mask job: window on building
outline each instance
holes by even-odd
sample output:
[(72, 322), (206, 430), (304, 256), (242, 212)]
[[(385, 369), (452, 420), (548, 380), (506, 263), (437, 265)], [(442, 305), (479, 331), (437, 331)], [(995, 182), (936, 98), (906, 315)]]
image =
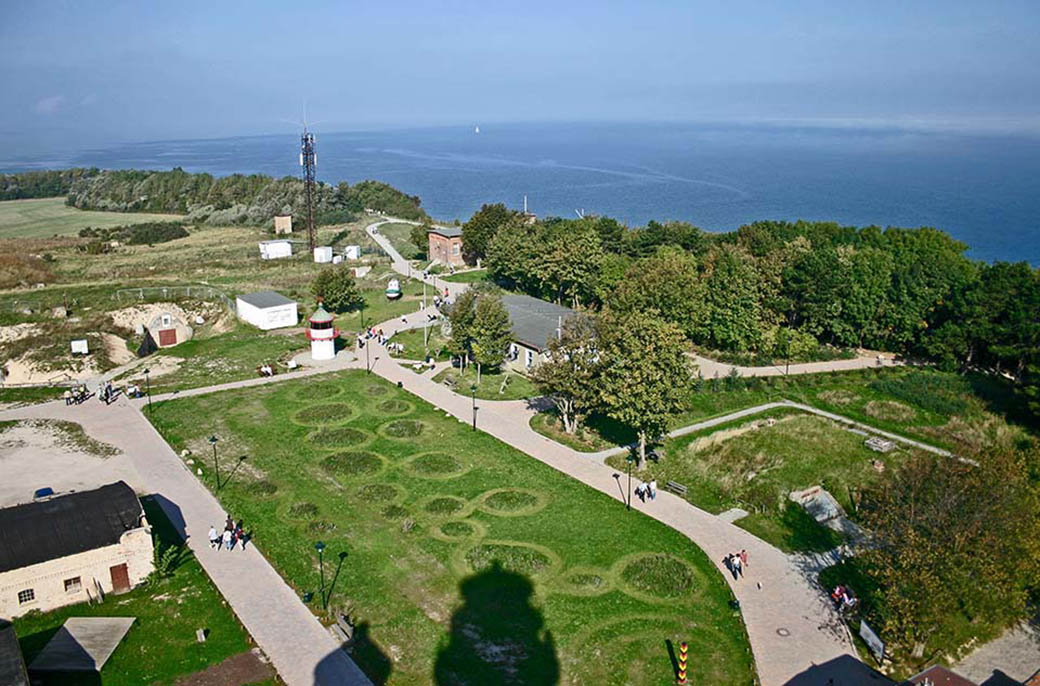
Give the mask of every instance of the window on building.
[(528, 349), (524, 352), (526, 353), (525, 359), (526, 367), (531, 368), (534, 363), (534, 351)]
[(64, 582), (65, 591), (68, 593), (81, 591), (81, 577), (77, 576), (66, 580)]
[(461, 247), (459, 243), (454, 243), (452, 247), (452, 252), (454, 255), (458, 255), (460, 251), (460, 247)]
[(163, 314), (161, 317), (161, 325), (165, 327), (169, 327), (172, 323), (172, 319), (170, 314)]
[(35, 597), (34, 589), (24, 589), (26, 590), (19, 591), (17, 595), (19, 604), (24, 604), (33, 601)]

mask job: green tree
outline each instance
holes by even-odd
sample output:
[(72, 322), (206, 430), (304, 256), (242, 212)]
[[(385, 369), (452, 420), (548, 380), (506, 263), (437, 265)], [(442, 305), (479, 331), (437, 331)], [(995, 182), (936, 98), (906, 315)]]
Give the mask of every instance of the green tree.
[(427, 256), (429, 248), (429, 241), (428, 234), (432, 227), (428, 222), (424, 222), (412, 226), (409, 235), (409, 241), (419, 249), (421, 256)]
[(532, 225), (520, 218), (514, 217), (492, 238), (487, 248), (486, 261), (488, 273), (492, 280), (508, 288), (518, 289), (531, 294), (539, 295), (540, 284), (536, 275), (536, 265), (540, 255), (540, 228), (536, 225)]
[(473, 337), (473, 325), (475, 318), (477, 299), (479, 292), (478, 288), (469, 288), (460, 294), (452, 305), (448, 315), (451, 332), (450, 339), (447, 346), (451, 354), (460, 358), (460, 369), (464, 368), (465, 363), (470, 354)]
[(689, 338), (696, 339), (705, 331), (708, 312), (706, 300), (706, 287), (700, 276), (696, 258), (677, 248), (664, 246), (653, 257), (638, 261), (630, 269), (611, 297), (610, 302), (613, 309), (627, 312), (636, 310), (655, 311), (664, 319), (679, 326)]
[(552, 400), (559, 414), (566, 433), (573, 435), (587, 413), (596, 407), (599, 397), (599, 377), (601, 370), (599, 350), (600, 345), (598, 325), (595, 318), (586, 314), (577, 314), (564, 321), (558, 337), (553, 337), (547, 342), (548, 358), (532, 370), (531, 377), (538, 390)]
[(603, 368), (600, 386), (602, 406), (611, 417), (633, 428), (637, 432), (639, 468), (644, 464), (647, 442), (663, 434), (671, 421), (686, 406), (688, 387), (691, 382), (692, 367), (685, 351), (685, 340), (679, 327), (646, 313), (636, 311), (618, 315), (611, 313), (604, 315), (601, 333), (601, 356)]
[(705, 276), (707, 283), (707, 298), (709, 313), (705, 321), (705, 331), (697, 337), (725, 350), (744, 351), (757, 349), (762, 328), (762, 312), (757, 273), (751, 257), (741, 249), (731, 246), (722, 246), (709, 253), (705, 266)]
[(914, 458), (900, 469), (887, 472), (879, 485), (864, 494), (860, 509), (865, 526), (872, 532), (857, 556), (858, 563), (879, 589), (868, 612), (887, 640), (909, 652), (917, 644), (932, 654), (966, 638), (958, 634), (964, 622), (998, 631), (1025, 615), (1029, 596), (1040, 580), (1040, 521), (1035, 454), (1021, 453), (1001, 444), (974, 458), (977, 464), (931, 456)]
[(323, 268), (314, 279), (311, 290), (315, 297), (322, 299), (325, 307), (331, 311), (339, 313), (355, 309), (363, 305), (364, 299), (357, 285), (352, 269), (343, 264)]
[(537, 256), (529, 264), (539, 282), (540, 291), (558, 303), (568, 300), (576, 307), (592, 298), (600, 272), (603, 256), (599, 235), (591, 224), (584, 222), (560, 222), (540, 228), (534, 247)]
[(517, 214), (501, 203), (495, 204), (484, 204), (462, 227), (462, 236), (463, 256), (467, 263), (473, 264), (485, 257), (490, 243), (499, 229)]
[(505, 354), (511, 340), (511, 331), (510, 318), (498, 295), (493, 293), (484, 293), (478, 297), (470, 330), (471, 334), (471, 350), (477, 366), (477, 383), (480, 384), (481, 372), (484, 367), (498, 367), (503, 362)]

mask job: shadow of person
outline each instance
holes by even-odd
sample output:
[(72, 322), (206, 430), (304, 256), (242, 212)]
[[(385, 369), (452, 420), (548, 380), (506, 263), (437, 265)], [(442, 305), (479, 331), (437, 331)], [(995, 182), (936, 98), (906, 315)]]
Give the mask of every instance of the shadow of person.
[(464, 579), (459, 585), (463, 604), (452, 616), (448, 643), (439, 649), (434, 668), (434, 682), (440, 686), (536, 684), (549, 685), (559, 683), (559, 664), (551, 632), (543, 630), (544, 624), (542, 613), (532, 606), (533, 585), (526, 576), (505, 570), (496, 562), (492, 567)]
[(390, 659), (372, 639), (370, 633), (370, 623), (361, 621), (354, 629), (351, 654), (355, 661), (362, 669), (375, 686), (382, 686), (387, 683), (392, 669), (392, 664)]

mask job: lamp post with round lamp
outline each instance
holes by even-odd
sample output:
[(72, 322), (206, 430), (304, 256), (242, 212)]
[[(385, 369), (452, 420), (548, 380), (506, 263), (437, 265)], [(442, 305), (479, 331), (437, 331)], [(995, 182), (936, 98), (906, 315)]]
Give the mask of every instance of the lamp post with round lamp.
[(319, 541), (314, 544), (314, 548), (317, 550), (319, 557), (319, 561), (321, 585), (320, 591), (322, 602), (323, 610), (327, 610), (327, 599), (325, 593), (325, 586), (323, 562), (323, 552), (326, 546), (322, 541)]
[(477, 387), (475, 383), (471, 384), (472, 404), (472, 430), (476, 432), (477, 414), (477, 408), (475, 400), (475, 392)]
[(152, 401), (150, 393), (150, 378), (149, 376), (150, 372), (150, 368), (145, 368), (143, 371), (146, 381), (146, 391), (148, 398), (148, 406), (149, 414), (151, 414), (152, 406)]

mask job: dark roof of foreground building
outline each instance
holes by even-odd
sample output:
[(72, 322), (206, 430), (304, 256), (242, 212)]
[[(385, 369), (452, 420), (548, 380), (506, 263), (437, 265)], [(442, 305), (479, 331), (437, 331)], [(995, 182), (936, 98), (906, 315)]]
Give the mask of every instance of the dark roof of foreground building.
[(448, 238), (461, 237), (463, 231), (458, 227), (431, 227), (427, 233), (434, 233)]
[(916, 686), (924, 686), (925, 683), (931, 686), (977, 686), (975, 683), (963, 677), (949, 669), (940, 665), (934, 665), (911, 677), (907, 682)]
[(501, 299), (511, 321), (512, 336), (515, 341), (540, 351), (546, 348), (548, 340), (557, 335), (557, 330), (563, 321), (576, 313), (572, 309), (525, 295), (515, 294), (504, 294)]
[(47, 500), (0, 509), (0, 573), (118, 543), (124, 532), (140, 527), (143, 514), (141, 503), (132, 489), (125, 482), (121, 481), (95, 489), (54, 497)]
[(7, 686), (29, 686), (29, 682), (17, 637), (12, 624), (8, 621), (0, 618), (0, 684)]
[(272, 290), (239, 295), (238, 299), (259, 308), (267, 308), (295, 304), (294, 301)]

